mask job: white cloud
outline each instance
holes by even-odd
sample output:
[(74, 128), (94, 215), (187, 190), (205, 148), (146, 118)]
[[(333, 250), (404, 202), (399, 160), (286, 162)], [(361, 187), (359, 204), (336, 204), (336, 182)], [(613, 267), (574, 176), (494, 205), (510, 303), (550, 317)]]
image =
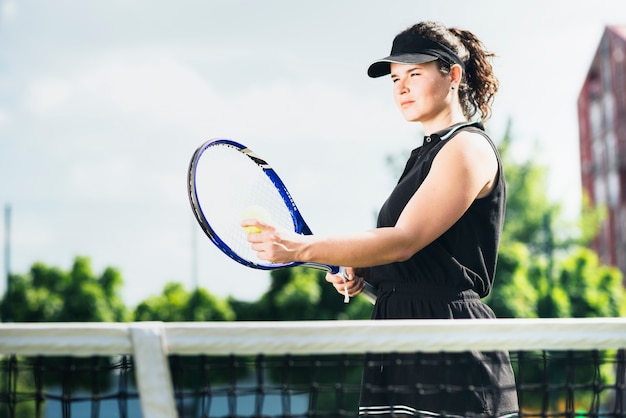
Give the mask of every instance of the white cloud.
[(7, 126), (11, 121), (13, 117), (12, 113), (7, 109), (0, 108), (0, 129)]
[(4, 22), (8, 22), (13, 20), (16, 18), (18, 11), (17, 2), (14, 0), (3, 0), (0, 6), (0, 10), (1, 20)]
[(111, 100), (111, 105), (121, 113), (138, 114), (147, 114), (159, 120), (186, 124), (204, 119), (207, 113), (213, 110), (216, 96), (208, 84), (191, 69), (172, 59), (152, 57), (145, 57), (137, 62), (124, 63), (125, 53), (118, 57), (115, 57), (79, 79), (79, 84), (84, 93)]
[(44, 116), (49, 113), (53, 113), (55, 109), (62, 105), (70, 98), (73, 89), (70, 81), (63, 80), (46, 77), (35, 80), (27, 87), (23, 105), (26, 110)]

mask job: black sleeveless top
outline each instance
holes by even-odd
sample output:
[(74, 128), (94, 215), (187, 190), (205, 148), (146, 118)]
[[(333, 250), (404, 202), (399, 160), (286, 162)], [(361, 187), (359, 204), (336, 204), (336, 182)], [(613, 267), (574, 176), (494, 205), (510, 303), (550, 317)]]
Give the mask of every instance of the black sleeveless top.
[[(499, 155), (495, 146), (480, 123), (466, 123), (455, 125), (426, 137), (422, 146), (413, 150), (399, 181), (380, 211), (378, 219), (378, 227), (394, 226), (404, 208), (429, 173), (433, 161), (439, 151), (462, 130), (482, 134), (493, 148), (498, 160), (498, 176), (493, 189), (488, 196), (475, 200), (458, 221), (437, 239), (415, 254), (407, 261), (371, 267), (369, 280), (378, 290), (379, 296), (391, 290), (431, 299), (434, 297), (450, 301), (462, 298), (481, 298), (487, 296), (492, 288), (495, 272), (498, 247), (503, 224), (506, 194), (504, 175)], [(414, 312), (401, 315), (422, 318), (446, 316), (452, 318), (458, 315), (432, 312)], [(380, 316), (375, 313), (374, 317), (383, 318), (388, 315), (379, 312)], [(428, 217), (428, 212), (422, 215)]]

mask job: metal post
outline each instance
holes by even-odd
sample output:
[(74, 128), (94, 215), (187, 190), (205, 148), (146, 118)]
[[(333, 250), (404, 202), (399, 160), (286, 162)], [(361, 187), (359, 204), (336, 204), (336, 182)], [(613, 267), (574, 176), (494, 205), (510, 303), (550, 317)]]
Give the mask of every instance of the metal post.
[[(5, 298), (9, 294), (11, 286), (11, 217), (11, 205), (7, 203), (5, 206), (5, 249), (4, 259), (5, 275), (5, 293), (4, 291)], [(13, 320), (12, 316), (10, 312), (12, 310), (7, 309), (4, 316), (1, 320), (5, 322), (9, 322)]]
[(4, 256), (5, 278), (5, 284), (6, 286), (5, 291), (8, 292), (9, 288), (9, 283), (11, 271), (11, 205), (7, 203), (5, 206), (5, 252)]

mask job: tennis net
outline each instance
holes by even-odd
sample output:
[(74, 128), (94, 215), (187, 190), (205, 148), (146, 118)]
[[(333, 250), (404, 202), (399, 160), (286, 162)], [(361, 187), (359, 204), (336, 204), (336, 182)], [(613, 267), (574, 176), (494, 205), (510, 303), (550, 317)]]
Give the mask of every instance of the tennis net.
[[(448, 385), (404, 385), (393, 383), (375, 390), (407, 394), (435, 391), (443, 397), (465, 390), (508, 390), (517, 392), (522, 417), (626, 417), (626, 318), (597, 318), (593, 319), (518, 319), (438, 321), (433, 320), (180, 323), (128, 323), (4, 324), (0, 326), (0, 418), (121, 417), (135, 418), (212, 417), (357, 417), (363, 370), (394, 364), (403, 367), (425, 362), (434, 367), (462, 367), (465, 353), (509, 351), (515, 375), (515, 386), (501, 388), (464, 388), (455, 383)], [(413, 411), (396, 409), (391, 416), (421, 416)], [(441, 410), (439, 416), (470, 416)]]

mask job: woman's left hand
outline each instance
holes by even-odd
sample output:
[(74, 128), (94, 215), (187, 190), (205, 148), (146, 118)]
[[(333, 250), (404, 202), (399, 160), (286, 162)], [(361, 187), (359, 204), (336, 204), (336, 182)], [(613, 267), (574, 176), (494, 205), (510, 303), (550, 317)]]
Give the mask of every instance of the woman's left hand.
[(336, 274), (328, 273), (326, 275), (326, 280), (334, 286), (337, 292), (343, 295), (347, 291), (348, 296), (353, 297), (357, 295), (363, 291), (365, 283), (363, 278), (355, 274), (355, 269), (351, 267), (347, 267), (345, 270), (346, 278), (341, 272)]

